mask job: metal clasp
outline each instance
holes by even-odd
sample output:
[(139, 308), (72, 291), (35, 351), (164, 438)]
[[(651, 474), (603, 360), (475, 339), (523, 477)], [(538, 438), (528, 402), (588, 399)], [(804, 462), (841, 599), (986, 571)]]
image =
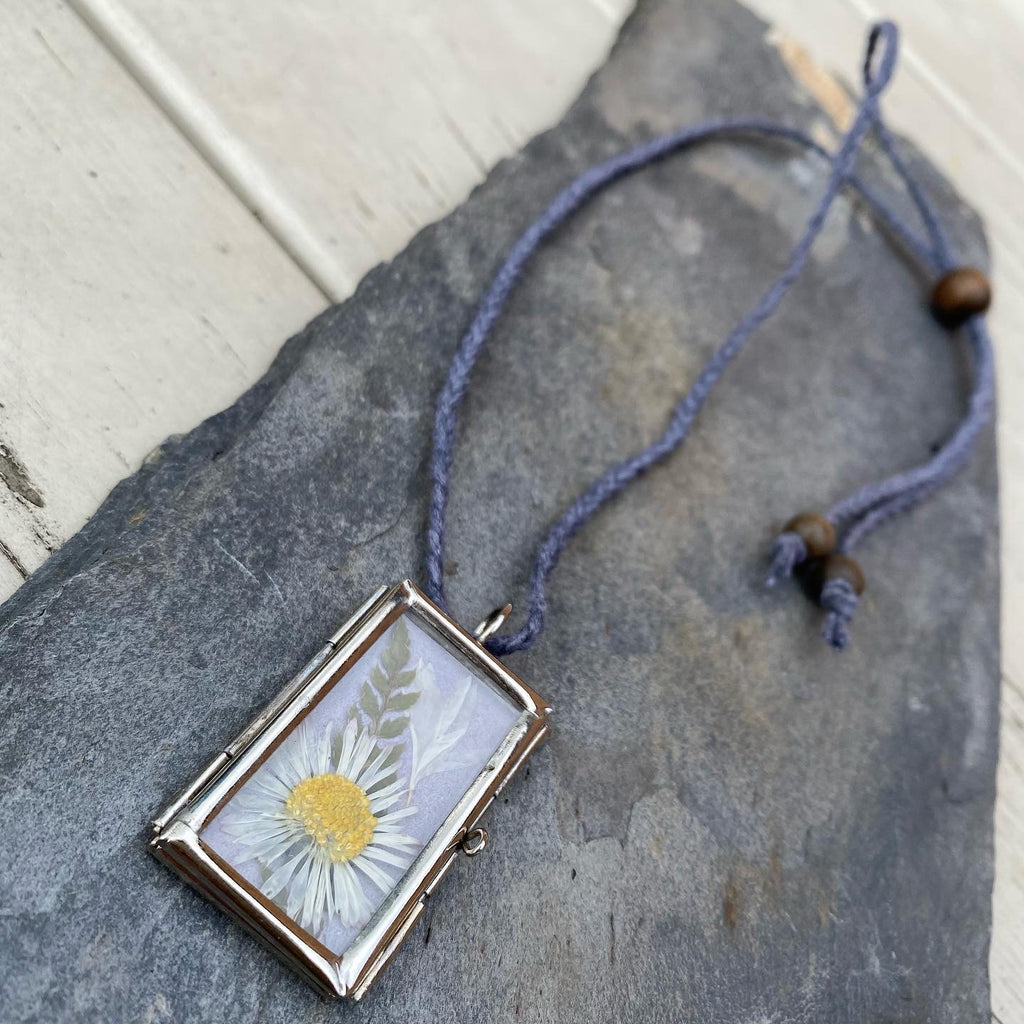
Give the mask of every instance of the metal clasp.
[(495, 610), (477, 625), (473, 632), (475, 639), (482, 644), (500, 628), (511, 614), (512, 604), (509, 603)]
[(482, 827), (475, 827), (466, 833), (460, 844), (460, 848), (467, 857), (473, 857), (484, 851), (489, 839), (488, 831)]

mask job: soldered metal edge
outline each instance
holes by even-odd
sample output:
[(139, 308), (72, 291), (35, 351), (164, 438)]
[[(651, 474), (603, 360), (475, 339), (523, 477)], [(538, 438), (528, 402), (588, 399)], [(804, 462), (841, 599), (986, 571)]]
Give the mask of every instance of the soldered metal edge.
[[(360, 999), (394, 955), (421, 914), (425, 901), (451, 867), (461, 843), (549, 731), (546, 720), (551, 708), (470, 634), (427, 598), (411, 581), (405, 580), (390, 588), (381, 586), (253, 720), (155, 820), (151, 851), (215, 904), (225, 910), (316, 989), (327, 995)], [(203, 827), (310, 708), (356, 664), (367, 648), (399, 616), (410, 612), (436, 631), (442, 641), (468, 660), (481, 675), (510, 695), (522, 710), (516, 724), (358, 937), (341, 956), (334, 954), (284, 915), (266, 897), (204, 844), (200, 836)]]
[(153, 846), (155, 856), (175, 871), (202, 895), (240, 924), (262, 944), (321, 993), (332, 996), (344, 996), (336, 965), (330, 956), (325, 956), (313, 949), (282, 920), (282, 914), (265, 914), (266, 908), (259, 899), (254, 903), (254, 894), (233, 873), (224, 879), (221, 866), (191, 829), (179, 822), (174, 822)]

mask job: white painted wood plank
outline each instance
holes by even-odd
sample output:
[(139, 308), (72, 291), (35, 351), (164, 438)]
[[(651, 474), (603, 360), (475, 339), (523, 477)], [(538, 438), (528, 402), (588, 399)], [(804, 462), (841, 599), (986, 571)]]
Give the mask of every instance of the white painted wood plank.
[(939, 3), (922, 4), (919, 0), (846, 0), (870, 18), (886, 16), (898, 22), (917, 59), (917, 69), (935, 91), (944, 95), (949, 106), (960, 109), (960, 116), (987, 131), (991, 148), (1004, 151), (1004, 159), (1016, 165), (1017, 171), (1024, 177), (1024, 119), (1019, 114), (1019, 102), (1024, 93), (1024, 63), (1021, 59), (1021, 48), (1024, 43), (1024, 0), (943, 0)]
[(0, 457), (0, 543), (10, 557), (0, 558), (0, 587), (6, 595), (19, 580), (13, 563), (31, 571), (93, 512), (106, 493), (169, 433), (185, 430), (232, 401), (264, 368), (283, 338), (321, 308), (325, 300), (71, 11), (59, 4), (0, 6), (4, 59), (0, 66), (0, 172), (5, 198), (0, 207)]
[[(430, 4), (407, 0), (372, 5), (355, 0), (297, 0), (288, 4), (193, 3), (189, 0), (74, 0), (76, 6), (114, 23), (131, 24), (136, 47), (146, 46), (149, 78), (188, 80), (191, 95), (204, 97), (202, 110), (174, 101), (172, 117), (205, 138), (204, 122), (212, 108), (228, 136), (251, 153), (251, 166), (278, 187), (316, 242), (317, 253), (331, 254), (331, 294), (340, 298), (371, 266), (401, 250), (415, 231), (451, 211), (501, 158), (511, 154), (539, 130), (556, 122), (606, 53), (632, 0), (517, 0), (452, 0)], [(205, 144), (215, 152), (221, 145), (215, 137)]]
[(80, 20), (59, 4), (35, 13), (26, 4), (0, 12), (7, 45), (0, 119), (14, 141), (0, 155), (9, 202), (0, 222), (1, 283), (10, 302), (0, 313), (0, 349), (7, 371), (0, 386), (0, 463), (18, 475), (17, 459), (43, 498), (43, 508), (8, 488), (0, 490), (0, 598), (83, 522), (114, 484), (168, 433), (184, 430), (231, 401), (257, 377), (281, 342), (330, 298), (343, 298), (367, 268), (400, 249), (417, 229), (451, 209), (497, 160), (558, 118), (612, 41), (628, 0), (577, 0), (559, 5), (456, 1), (427, 8), (407, 1), (401, 8), (309, 0), (289, 6), (251, 5), (241, 18), (232, 4), (151, 4), (145, 10), (164, 31), (159, 40), (118, 0), (71, 0)]
[(109, 0), (69, 0), (76, 11), (233, 192), (237, 195), (326, 296), (336, 301), (354, 289), (355, 281), (344, 274), (331, 252), (324, 247), (315, 226), (296, 210), (287, 196), (248, 149), (243, 139), (231, 131), (188, 77), (166, 55), (130, 13)]

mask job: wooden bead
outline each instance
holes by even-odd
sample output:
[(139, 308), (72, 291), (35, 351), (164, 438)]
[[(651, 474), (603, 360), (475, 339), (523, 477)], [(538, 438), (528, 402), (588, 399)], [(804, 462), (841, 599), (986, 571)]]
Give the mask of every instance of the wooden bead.
[(819, 514), (804, 513), (793, 517), (785, 526), (785, 531), (797, 534), (803, 541), (809, 557), (818, 557), (826, 555), (832, 551), (836, 542), (835, 528), (827, 518)]
[(830, 555), (824, 560), (823, 577), (825, 582), (835, 579), (844, 579), (849, 582), (856, 594), (860, 595), (864, 591), (866, 584), (865, 576), (860, 564), (850, 557), (842, 554), (835, 553)]
[(951, 328), (959, 327), (972, 316), (987, 311), (991, 302), (991, 287), (987, 276), (981, 271), (972, 267), (959, 267), (948, 272), (935, 284), (931, 298), (931, 307), (933, 314), (942, 325)]

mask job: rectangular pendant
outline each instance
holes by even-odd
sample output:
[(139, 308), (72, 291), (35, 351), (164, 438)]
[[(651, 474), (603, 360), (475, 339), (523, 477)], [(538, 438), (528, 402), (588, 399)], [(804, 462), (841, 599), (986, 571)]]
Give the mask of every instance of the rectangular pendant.
[(381, 588), (326, 644), (244, 731), (154, 820), (153, 852), (220, 907), (230, 913), (315, 987), (326, 994), (359, 999), (412, 928), (429, 896), (461, 850), (473, 855), (487, 839), (479, 821), (489, 805), (547, 732), (545, 702), (407, 580), (389, 589)]

